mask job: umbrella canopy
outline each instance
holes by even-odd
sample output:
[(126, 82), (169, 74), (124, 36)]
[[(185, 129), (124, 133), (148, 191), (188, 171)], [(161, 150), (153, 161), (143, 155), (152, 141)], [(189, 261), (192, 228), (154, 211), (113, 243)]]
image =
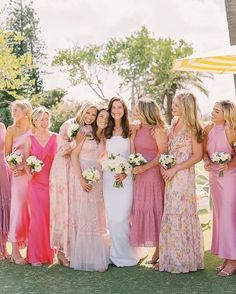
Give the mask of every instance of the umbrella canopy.
[(221, 74), (225, 73), (229, 73), (233, 74), (236, 73), (236, 46), (232, 46), (230, 47), (225, 49), (218, 52), (212, 53), (205, 56), (189, 56), (191, 57), (176, 60), (172, 69), (174, 71), (188, 71), (205, 72)]

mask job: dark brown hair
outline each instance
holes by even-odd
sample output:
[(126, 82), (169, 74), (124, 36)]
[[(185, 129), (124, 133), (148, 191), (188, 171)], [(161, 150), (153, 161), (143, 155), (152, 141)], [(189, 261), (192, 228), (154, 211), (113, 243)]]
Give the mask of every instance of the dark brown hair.
[(122, 133), (122, 137), (124, 138), (128, 138), (129, 136), (129, 128), (128, 113), (128, 109), (125, 103), (122, 98), (118, 97), (112, 97), (110, 101), (108, 106), (109, 118), (108, 122), (108, 126), (105, 130), (105, 138), (109, 139), (113, 136), (113, 132), (115, 124), (114, 118), (112, 117), (111, 112), (112, 107), (114, 102), (117, 101), (119, 101), (122, 105), (124, 110), (124, 114), (121, 120)]
[(95, 142), (100, 143), (100, 139), (97, 135), (98, 126), (97, 125), (97, 119), (100, 112), (104, 111), (108, 112), (109, 111), (105, 108), (102, 108), (98, 110), (94, 126), (93, 127), (92, 132), (93, 138), (97, 141)]

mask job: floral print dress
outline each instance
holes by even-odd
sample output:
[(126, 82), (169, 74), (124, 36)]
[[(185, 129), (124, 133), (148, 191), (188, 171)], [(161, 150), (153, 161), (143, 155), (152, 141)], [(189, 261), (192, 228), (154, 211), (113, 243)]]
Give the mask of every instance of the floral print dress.
[[(197, 202), (195, 190), (195, 173), (194, 166), (177, 172), (173, 178), (166, 183), (164, 202), (164, 212), (162, 220), (160, 236), (160, 249), (159, 270), (175, 273), (184, 273), (204, 268), (204, 264), (203, 260), (204, 256), (202, 231), (197, 212)], [(170, 154), (174, 155), (178, 164), (188, 160), (193, 155), (192, 140), (192, 135), (186, 128), (182, 129), (177, 133), (175, 134), (172, 127), (169, 134), (168, 151)]]

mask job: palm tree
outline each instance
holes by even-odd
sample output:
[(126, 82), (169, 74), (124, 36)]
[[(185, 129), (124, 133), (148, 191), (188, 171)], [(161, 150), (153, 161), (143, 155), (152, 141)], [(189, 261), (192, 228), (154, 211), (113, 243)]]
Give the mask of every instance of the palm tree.
[[(226, 15), (227, 19), (230, 42), (230, 45), (236, 45), (236, 1), (234, 0), (225, 0)], [(236, 75), (234, 75), (234, 76), (235, 92), (236, 90)]]

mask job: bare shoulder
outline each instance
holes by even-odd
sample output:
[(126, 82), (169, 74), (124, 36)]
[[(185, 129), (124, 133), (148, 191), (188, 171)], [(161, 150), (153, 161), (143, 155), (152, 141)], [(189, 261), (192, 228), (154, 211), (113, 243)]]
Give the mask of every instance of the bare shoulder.
[(12, 125), (8, 127), (7, 130), (7, 135), (13, 136), (13, 135), (16, 131), (16, 127), (13, 125)]
[(204, 126), (203, 127), (203, 135), (206, 136), (207, 136), (213, 127), (214, 126), (213, 122), (209, 122)]
[(4, 129), (6, 129), (4, 124), (0, 122), (0, 129), (6, 130)]

